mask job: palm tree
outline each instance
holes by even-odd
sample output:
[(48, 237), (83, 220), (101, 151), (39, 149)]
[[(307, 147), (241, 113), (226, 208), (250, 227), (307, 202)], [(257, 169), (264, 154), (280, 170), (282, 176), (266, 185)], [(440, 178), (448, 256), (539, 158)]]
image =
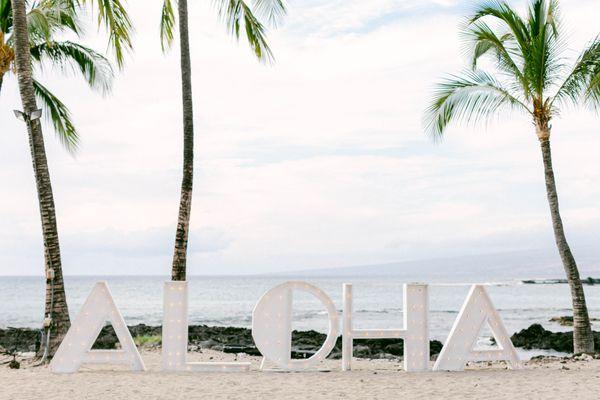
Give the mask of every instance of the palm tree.
[[(194, 136), (191, 70), (191, 61), (189, 43), (187, 0), (178, 0), (178, 13), (181, 59), (184, 146), (183, 173), (178, 219), (172, 266), (172, 280), (186, 281), (187, 250), (192, 199), (193, 179)], [(244, 0), (214, 0), (219, 15), (224, 21), (231, 34), (239, 39), (241, 29), (246, 33), (246, 37), (251, 48), (258, 60), (268, 62), (273, 60), (273, 55), (266, 41), (265, 26), (258, 18), (263, 18), (274, 27), (286, 12), (285, 0), (254, 0), (251, 8)], [(173, 44), (176, 18), (171, 0), (164, 0), (161, 18), (161, 44), (164, 51)]]
[[(576, 262), (567, 242), (560, 213), (551, 155), (550, 140), (553, 117), (559, 114), (560, 107), (570, 102), (576, 105), (585, 101), (598, 104), (598, 80), (600, 76), (600, 42), (598, 38), (590, 43), (573, 65), (566, 65), (564, 55), (565, 48), (562, 39), (557, 0), (532, 0), (524, 19), (504, 1), (489, 1), (481, 5), (467, 21), (463, 32), (471, 60), (471, 68), (460, 75), (451, 76), (437, 86), (432, 103), (428, 109), (425, 120), (428, 131), (437, 139), (442, 138), (449, 123), (455, 121), (473, 122), (491, 117), (507, 109), (520, 112), (531, 118), (541, 147), (547, 194), (556, 242), (571, 290), (574, 319), (574, 351), (590, 353), (594, 351), (593, 335), (586, 305), (585, 297)], [(494, 67), (495, 75), (479, 68), (479, 60), (486, 56)]]
[[(65, 30), (80, 34), (77, 13), (86, 0), (44, 0), (34, 3), (28, 13), (27, 0), (12, 0), (12, 10), (8, 6), (8, 0), (0, 0), (0, 12), (2, 35), (0, 46), (0, 78), (8, 71), (13, 60), (23, 107), (22, 117), (26, 120), (41, 217), (45, 256), (46, 285), (44, 358), (51, 358), (68, 330), (70, 322), (63, 281), (60, 249), (53, 194), (40, 119), (30, 118), (38, 108), (38, 100), (43, 105), (60, 139), (69, 151), (74, 151), (78, 142), (78, 134), (70, 118), (70, 113), (64, 104), (46, 88), (33, 78), (32, 62), (39, 64), (47, 62), (63, 67), (71, 66), (82, 74), (92, 88), (108, 89), (112, 73), (110, 63), (101, 55), (77, 43), (54, 41), (52, 36)], [(118, 0), (103, 0), (96, 3), (99, 10), (99, 23), (104, 23), (110, 35), (110, 41), (120, 66), (123, 62), (123, 50), (130, 47), (129, 33), (131, 29), (129, 18)]]

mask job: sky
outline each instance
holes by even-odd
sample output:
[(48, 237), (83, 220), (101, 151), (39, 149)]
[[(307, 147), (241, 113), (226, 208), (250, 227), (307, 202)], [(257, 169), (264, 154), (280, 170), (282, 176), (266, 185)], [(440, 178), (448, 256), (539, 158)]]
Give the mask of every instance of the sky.
[[(292, 0), (284, 24), (267, 34), (277, 61), (272, 65), (258, 64), (243, 40), (238, 43), (228, 36), (209, 0), (189, 2), (196, 139), (196, 165), (188, 267), (189, 274), (250, 274), (374, 264), (491, 253), (534, 250), (556, 255), (544, 187), (540, 148), (530, 121), (520, 114), (504, 114), (486, 125), (450, 127), (444, 141), (436, 144), (424, 133), (422, 118), (434, 85), (444, 74), (460, 72), (466, 65), (459, 33), (461, 23), (476, 2), (451, 0)], [(169, 274), (180, 190), (182, 154), (181, 110), (178, 47), (163, 55), (158, 36), (160, 0), (126, 2), (136, 29), (133, 51), (107, 97), (90, 92), (81, 78), (47, 67), (37, 76), (70, 107), (81, 135), (81, 147), (74, 157), (63, 150), (47, 124), (44, 131), (57, 210), (64, 272), (68, 275)], [(21, 108), (14, 76), (6, 77), (0, 98), (0, 275), (40, 275), (43, 270), (41, 227), (28, 145), (23, 126), (10, 111)], [(568, 107), (554, 122), (552, 141), (556, 174), (566, 231), (576, 254), (594, 249), (600, 238), (600, 165), (597, 154), (600, 143), (600, 115)], [(562, 0), (562, 10), (572, 57), (600, 32), (597, 22), (600, 6), (597, 0)], [(91, 22), (85, 41), (101, 52), (106, 49), (105, 39)]]

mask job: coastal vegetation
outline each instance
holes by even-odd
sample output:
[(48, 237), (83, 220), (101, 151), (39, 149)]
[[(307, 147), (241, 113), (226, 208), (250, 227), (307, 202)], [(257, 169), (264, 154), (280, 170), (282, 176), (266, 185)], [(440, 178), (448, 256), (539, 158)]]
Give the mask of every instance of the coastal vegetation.
[[(585, 104), (595, 107), (600, 106), (600, 36), (593, 40), (572, 65), (566, 63), (566, 40), (560, 18), (557, 0), (531, 0), (527, 14), (524, 18), (506, 2), (491, 0), (483, 3), (467, 20), (463, 31), (470, 67), (458, 75), (452, 75), (438, 85), (425, 118), (427, 130), (436, 141), (442, 138), (451, 122), (475, 122), (489, 119), (503, 111), (516, 111), (529, 117), (539, 142), (542, 156), (547, 196), (555, 239), (571, 292), (574, 322), (574, 353), (594, 353), (594, 340), (583, 288), (577, 264), (567, 240), (560, 212), (550, 142), (552, 130), (552, 120), (559, 115), (562, 108), (568, 105), (578, 106)], [(494, 67), (491, 72), (481, 66), (483, 59)]]
[(41, 123), (39, 118), (38, 103), (42, 104), (60, 139), (68, 151), (75, 151), (78, 141), (78, 135), (66, 106), (34, 77), (33, 65), (47, 62), (60, 68), (73, 67), (81, 73), (91, 87), (95, 89), (108, 90), (112, 71), (107, 59), (98, 53), (78, 43), (55, 41), (56, 35), (68, 31), (77, 35), (82, 34), (77, 17), (85, 4), (92, 4), (98, 8), (99, 20), (109, 33), (110, 41), (119, 65), (123, 64), (124, 50), (131, 47), (130, 35), (131, 23), (119, 0), (105, 0), (94, 2), (90, 0), (47, 0), (31, 3), (34, 7), (28, 7), (30, 2), (23, 0), (11, 0), (0, 0), (0, 13), (3, 43), (0, 44), (5, 60), (1, 63), (3, 75), (12, 69), (16, 73), (23, 109), (19, 114), (26, 124), (33, 166), (41, 218), (45, 261), (46, 295), (44, 321), (43, 359), (52, 357), (70, 326), (69, 312), (64, 288), (61, 257), (55, 204)]

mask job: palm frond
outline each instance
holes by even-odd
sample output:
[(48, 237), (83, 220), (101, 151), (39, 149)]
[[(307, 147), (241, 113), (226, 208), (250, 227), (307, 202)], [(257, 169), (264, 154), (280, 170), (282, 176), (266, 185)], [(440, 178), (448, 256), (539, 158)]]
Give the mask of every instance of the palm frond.
[(45, 0), (40, 3), (40, 7), (42, 7), (50, 12), (54, 13), (54, 19), (58, 22), (57, 25), (62, 30), (69, 30), (78, 35), (83, 34), (83, 28), (77, 11), (78, 11), (74, 4), (68, 0)]
[(132, 49), (131, 35), (133, 31), (132, 23), (126, 10), (121, 0), (64, 0), (76, 6), (88, 4), (96, 5), (98, 13), (98, 26), (104, 26), (109, 35), (109, 42), (113, 50), (118, 66), (123, 67), (125, 52)]
[(515, 40), (520, 47), (526, 47), (529, 37), (528, 29), (524, 20), (511, 8), (506, 1), (488, 0), (480, 5), (469, 20), (470, 24), (487, 17), (492, 17), (513, 34)]
[(79, 44), (68, 41), (62, 42), (45, 42), (31, 48), (31, 55), (33, 59), (40, 62), (49, 61), (52, 65), (63, 69), (70, 68), (74, 71), (78, 71), (84, 77), (91, 88), (99, 90), (106, 94), (110, 90), (114, 74), (110, 62), (102, 55), (89, 48)]
[(34, 42), (49, 40), (54, 34), (66, 31), (70, 31), (78, 35), (81, 33), (82, 28), (75, 7), (67, 0), (47, 0), (34, 3), (27, 15), (28, 25), (30, 40)]
[(226, 24), (229, 31), (236, 39), (239, 39), (241, 30), (245, 31), (246, 37), (251, 48), (258, 60), (268, 62), (273, 61), (273, 54), (267, 43), (265, 29), (264, 25), (259, 21), (250, 8), (243, 0), (213, 0), (217, 8), (219, 15)]
[(508, 32), (503, 34), (497, 33), (486, 23), (481, 21), (469, 22), (462, 32), (464, 38), (467, 46), (467, 50), (472, 65), (472, 69), (476, 69), (479, 61), (483, 57), (487, 55), (491, 55), (495, 63), (496, 67), (508, 77), (516, 82), (515, 89), (518, 87), (523, 93), (525, 98), (530, 98), (530, 90), (529, 85), (523, 74), (522, 67), (524, 63), (521, 54), (515, 47), (514, 33)]
[(273, 27), (277, 27), (281, 21), (287, 13), (286, 1), (282, 0), (254, 0), (253, 6), (255, 13), (258, 17), (263, 18)]
[(424, 122), (427, 130), (434, 139), (441, 139), (447, 127), (452, 121), (476, 122), (489, 118), (505, 108), (522, 110), (531, 113), (526, 105), (490, 75), (480, 70), (466, 70), (462, 76), (451, 76), (439, 84), (435, 90), (432, 103), (427, 110)]
[(588, 103), (589, 103), (598, 110), (600, 110), (600, 68), (598, 68), (593, 74), (588, 87), (586, 91), (586, 99)]
[(0, 0), (0, 31), (4, 33), (9, 33), (9, 31), (12, 26), (12, 15), (11, 0)]
[(34, 8), (28, 12), (27, 17), (27, 25), (28, 27), (30, 40), (50, 40), (52, 33), (52, 24), (49, 18), (47, 13), (42, 9), (38, 8)]
[(525, 61), (525, 74), (538, 98), (541, 101), (545, 93), (557, 80), (564, 67), (560, 55), (562, 48), (562, 43), (559, 37), (559, 23), (558, 8), (553, 0), (534, 0), (530, 6), (529, 15), (527, 20), (530, 39), (529, 45), (523, 50)]
[[(518, 75), (517, 71), (510, 61), (515, 59), (521, 73), (518, 77), (528, 97), (534, 96), (537, 103), (542, 103), (546, 91), (555, 85), (564, 67), (561, 55), (563, 44), (559, 36), (560, 26), (560, 19), (557, 0), (532, 0), (528, 10), (527, 18), (523, 19), (504, 1), (491, 0), (480, 7), (469, 20), (470, 24), (475, 24), (476, 34), (490, 36), (481, 20), (487, 17), (499, 22), (499, 29), (507, 29), (506, 33), (496, 34), (497, 38), (506, 37), (510, 46), (508, 53), (511, 59), (502, 54), (498, 64), (499, 69)], [(480, 46), (479, 52), (484, 52), (491, 44), (485, 43)]]
[(59, 139), (65, 148), (69, 153), (74, 154), (77, 150), (79, 142), (79, 136), (71, 118), (70, 110), (52, 93), (38, 81), (34, 80), (34, 88), (36, 96), (41, 105), (47, 120), (51, 122)]
[(164, 0), (162, 8), (160, 26), (160, 33), (161, 45), (163, 52), (170, 48), (173, 42), (174, 36), (176, 19), (171, 0)]
[(599, 79), (598, 75), (600, 72), (600, 36), (594, 40), (580, 56), (576, 62), (572, 70), (554, 95), (551, 100), (551, 106), (555, 103), (564, 103), (568, 101), (576, 103), (580, 100), (582, 95), (593, 99), (596, 83), (595, 79)]

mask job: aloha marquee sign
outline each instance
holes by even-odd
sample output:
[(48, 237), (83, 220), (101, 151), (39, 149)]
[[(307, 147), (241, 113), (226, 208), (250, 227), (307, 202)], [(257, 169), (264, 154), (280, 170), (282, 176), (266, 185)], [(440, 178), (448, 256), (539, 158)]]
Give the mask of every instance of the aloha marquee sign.
[[(264, 294), (257, 303), (252, 314), (252, 336), (257, 347), (263, 356), (261, 371), (268, 361), (283, 370), (299, 371), (311, 369), (326, 358), (333, 349), (340, 330), (342, 335), (342, 371), (349, 371), (352, 367), (353, 339), (403, 338), (404, 342), (404, 369), (409, 372), (428, 371), (429, 367), (428, 286), (424, 284), (404, 284), (404, 326), (400, 329), (373, 330), (369, 329), (355, 329), (353, 325), (353, 296), (351, 284), (343, 284), (343, 308), (341, 319), (330, 297), (319, 288), (306, 282), (292, 281), (276, 286)], [(73, 373), (78, 371), (82, 364), (125, 364), (135, 371), (145, 371), (144, 364), (106, 282), (98, 282), (89, 295), (51, 362), (51, 370), (56, 373)], [(461, 309), (442, 350), (433, 367), (433, 371), (462, 371), (468, 361), (506, 361), (510, 368), (520, 368), (521, 364), (500, 317), (483, 285), (473, 285)], [(188, 282), (172, 282), (164, 283), (164, 313), (163, 317), (161, 366), (163, 371), (232, 372), (244, 372), (250, 370), (250, 362), (187, 362), (188, 322)], [(327, 310), (329, 322), (328, 334), (322, 347), (309, 359), (291, 360), (292, 309), (293, 291), (303, 291), (315, 296)], [(121, 344), (121, 350), (92, 350), (93, 345), (106, 321), (111, 323)], [(490, 350), (478, 350), (475, 343), (484, 324), (489, 325), (498, 347)]]

